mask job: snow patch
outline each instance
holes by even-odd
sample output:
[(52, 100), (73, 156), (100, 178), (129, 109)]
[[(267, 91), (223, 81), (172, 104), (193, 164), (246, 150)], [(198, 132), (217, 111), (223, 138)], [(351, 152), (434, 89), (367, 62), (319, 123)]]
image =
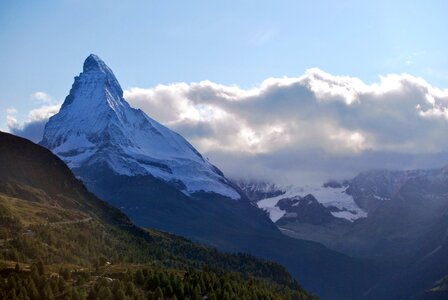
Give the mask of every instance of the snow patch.
[(374, 198), (381, 201), (386, 201), (391, 199), (387, 197), (381, 197), (377, 195), (373, 195)]
[(337, 188), (317, 186), (305, 186), (303, 187), (285, 187), (285, 194), (275, 197), (264, 199), (257, 202), (258, 207), (268, 212), (272, 221), (275, 222), (281, 218), (286, 212), (277, 207), (276, 205), (278, 201), (284, 198), (292, 198), (298, 196), (303, 197), (311, 193), (315, 197), (317, 201), (326, 207), (335, 207), (340, 211), (331, 212), (334, 217), (345, 219), (352, 222), (358, 219), (367, 217), (367, 213), (360, 208), (355, 202), (352, 196), (346, 193), (346, 187)]

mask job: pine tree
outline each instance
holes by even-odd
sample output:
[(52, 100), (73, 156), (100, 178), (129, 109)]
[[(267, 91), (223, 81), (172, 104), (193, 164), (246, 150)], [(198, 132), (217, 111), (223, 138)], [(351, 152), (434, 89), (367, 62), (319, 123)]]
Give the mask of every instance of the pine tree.
[(109, 287), (105, 286), (101, 286), (98, 292), (98, 298), (101, 300), (108, 300), (112, 299), (112, 292)]
[(66, 283), (63, 277), (59, 277), (57, 283), (59, 291), (64, 291), (66, 288)]
[(154, 299), (157, 300), (164, 300), (164, 295), (162, 289), (159, 287), (158, 286), (155, 290), (154, 295)]
[(39, 292), (33, 279), (30, 277), (27, 282), (26, 288), (31, 299), (38, 299), (39, 297)]
[(194, 300), (201, 300), (202, 296), (201, 298), (201, 291), (199, 285), (196, 285), (193, 291), (192, 298)]
[(145, 280), (142, 270), (137, 270), (137, 272), (135, 274), (135, 278), (134, 280), (136, 284), (141, 286), (142, 285), (144, 284)]
[(126, 294), (131, 297), (133, 297), (135, 293), (135, 287), (133, 283), (131, 282), (133, 281), (129, 281), (128, 283), (127, 281), (126, 288)]
[(42, 276), (42, 274), (43, 276), (45, 272), (45, 268), (42, 261), (39, 260), (36, 266), (37, 266), (38, 274)]
[(79, 290), (75, 288), (72, 288), (70, 291), (70, 296), (71, 300), (83, 300), (83, 297)]
[(114, 291), (114, 300), (126, 300), (126, 296), (123, 290), (121, 289), (117, 289), (119, 290)]

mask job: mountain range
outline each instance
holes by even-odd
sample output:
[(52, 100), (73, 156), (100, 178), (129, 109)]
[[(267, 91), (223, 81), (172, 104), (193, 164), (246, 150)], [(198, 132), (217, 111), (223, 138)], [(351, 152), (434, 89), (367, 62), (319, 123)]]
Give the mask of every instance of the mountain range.
[[(360, 173), (352, 179), (339, 182), (334, 181), (328, 182), (319, 187), (278, 187), (268, 183), (263, 184), (283, 193), (273, 197), (259, 198), (253, 201), (262, 209), (267, 211), (271, 219), (286, 236), (315, 241), (323, 244), (332, 249), (354, 257), (360, 257), (388, 263), (394, 270), (366, 294), (366, 299), (408, 299), (412, 297), (434, 299), (429, 295), (435, 293), (435, 299), (443, 299), (447, 294), (447, 288), (433, 288), (444, 282), (448, 273), (447, 255), (448, 225), (448, 169), (445, 167), (440, 169), (396, 171), (384, 170), (374, 170)], [(243, 190), (247, 189), (248, 184), (240, 186)], [(257, 194), (251, 189), (250, 194)]]
[[(104, 271), (114, 280), (122, 275), (108, 264), (130, 267), (134, 263), (147, 269), (135, 268), (146, 276), (153, 276), (155, 265), (165, 276), (171, 267), (189, 283), (186, 269), (193, 268), (202, 281), (229, 278), (231, 284), (241, 283), (232, 293), (252, 299), (245, 291), (253, 275), (259, 298), (312, 299), (312, 295), (302, 289), (300, 285), (323, 299), (445, 299), (448, 292), (448, 169), (398, 171), (382, 170), (364, 172), (351, 179), (312, 186), (297, 185), (285, 186), (248, 179), (232, 181), (180, 135), (161, 124), (139, 109), (132, 108), (123, 97), (123, 92), (112, 70), (97, 56), (92, 53), (86, 60), (59, 112), (48, 120), (40, 146), (7, 134), (0, 133), (0, 220), (5, 227), (1, 245), (4, 263), (21, 262), (33, 273), (33, 261), (39, 258), (49, 264), (93, 268), (95, 276)], [(223, 290), (208, 289), (201, 283), (198, 292), (193, 284), (189, 294), (224, 297)], [(154, 284), (143, 285), (143, 279), (132, 282), (153, 297)], [(20, 274), (20, 263), (14, 272), (8, 271), (7, 277)], [(175, 295), (173, 291), (165, 285), (162, 294)], [(92, 293), (99, 293), (100, 287), (91, 289)], [(269, 290), (278, 294), (266, 296)], [(89, 244), (86, 249), (79, 244)], [(75, 290), (83, 287), (74, 285)]]
[(354, 259), (330, 250), (317, 243), (294, 239), (283, 235), (262, 210), (250, 202), (238, 186), (226, 178), (223, 173), (209, 162), (181, 136), (158, 123), (140, 110), (130, 107), (123, 97), (122, 89), (110, 68), (97, 55), (90, 55), (84, 62), (82, 73), (76, 77), (74, 83), (59, 112), (48, 120), (41, 144), (49, 149), (65, 162), (79, 179), (83, 181), (89, 190), (127, 214), (133, 222), (140, 226), (168, 231), (217, 248), (224, 251), (250, 253), (262, 258), (273, 260), (286, 266), (293, 276), (308, 289), (325, 299), (357, 299), (379, 276), (380, 270), (369, 261)]

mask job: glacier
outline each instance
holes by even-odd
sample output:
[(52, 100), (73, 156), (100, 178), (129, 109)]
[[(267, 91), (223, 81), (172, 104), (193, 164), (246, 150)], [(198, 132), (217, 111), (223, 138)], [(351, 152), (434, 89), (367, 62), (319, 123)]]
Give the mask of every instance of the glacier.
[(330, 187), (306, 185), (307, 186), (286, 186), (281, 188), (286, 192), (278, 196), (262, 199), (256, 203), (258, 207), (268, 212), (270, 218), (274, 223), (284, 216), (287, 213), (276, 205), (281, 199), (297, 197), (298, 196), (303, 197), (309, 194), (313, 195), (317, 201), (326, 207), (334, 207), (339, 210), (330, 212), (334, 217), (344, 219), (348, 221), (353, 222), (358, 219), (367, 217), (367, 213), (357, 205), (352, 196), (347, 193), (346, 192), (347, 187)]

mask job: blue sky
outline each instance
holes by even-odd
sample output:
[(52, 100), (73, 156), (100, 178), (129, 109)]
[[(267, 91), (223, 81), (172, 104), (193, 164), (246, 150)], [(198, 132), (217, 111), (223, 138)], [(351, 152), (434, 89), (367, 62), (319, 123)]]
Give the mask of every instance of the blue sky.
[(183, 82), (194, 82), (206, 79), (223, 84), (234, 84), (244, 87), (253, 87), (268, 77), (297, 76), (313, 66), (333, 74), (355, 76), (367, 82), (375, 82), (380, 74), (407, 72), (424, 78), (433, 85), (443, 88), (448, 87), (448, 45), (446, 37), (448, 2), (444, 1), (186, 1), (106, 1), (59, 0), (55, 1), (2, 1), (0, 5), (0, 128), (5, 128), (5, 110), (12, 107), (18, 110), (17, 119), (22, 120), (29, 110), (41, 105), (29, 95), (41, 90), (60, 101), (66, 96), (75, 75), (80, 72), (83, 60), (90, 53), (97, 53), (112, 67), (123, 87), (151, 87), (160, 83)]

